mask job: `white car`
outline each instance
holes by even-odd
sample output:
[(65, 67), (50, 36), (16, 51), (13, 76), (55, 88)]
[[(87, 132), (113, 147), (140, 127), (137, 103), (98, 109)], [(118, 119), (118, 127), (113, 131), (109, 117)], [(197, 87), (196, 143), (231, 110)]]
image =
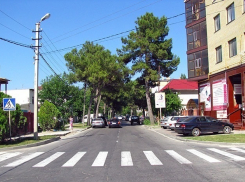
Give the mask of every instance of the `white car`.
[(174, 116), (174, 118), (173, 116), (169, 122), (168, 121), (169, 127), (169, 129), (174, 130), (175, 126), (175, 123), (182, 121), (188, 118), (188, 116)]
[(173, 116), (166, 116), (164, 119), (160, 120), (160, 126), (165, 129), (169, 128), (169, 124), (168, 123), (171, 119)]
[(122, 116), (118, 116), (118, 119), (121, 120), (124, 118)]

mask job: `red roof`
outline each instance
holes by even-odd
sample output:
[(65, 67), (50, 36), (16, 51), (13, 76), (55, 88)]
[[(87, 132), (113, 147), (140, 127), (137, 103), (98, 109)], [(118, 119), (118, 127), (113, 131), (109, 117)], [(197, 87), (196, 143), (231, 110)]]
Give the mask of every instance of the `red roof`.
[(167, 85), (160, 90), (161, 91), (168, 89), (175, 90), (197, 90), (198, 88), (198, 82), (196, 81), (191, 81), (187, 79), (172, 79)]

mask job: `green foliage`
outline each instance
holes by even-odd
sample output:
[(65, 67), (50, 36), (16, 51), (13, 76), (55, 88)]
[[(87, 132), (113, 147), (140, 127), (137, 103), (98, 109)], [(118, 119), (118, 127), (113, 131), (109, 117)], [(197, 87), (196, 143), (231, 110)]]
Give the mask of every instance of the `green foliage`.
[(180, 79), (186, 79), (187, 78), (185, 74), (181, 74)]
[(145, 125), (151, 125), (151, 123), (149, 119), (145, 119), (143, 123)]
[(55, 127), (58, 127), (59, 123), (58, 119), (60, 114), (59, 110), (57, 109), (55, 105), (47, 101), (44, 101), (43, 105), (40, 108), (40, 110), (38, 114), (40, 127), (45, 131), (47, 130), (54, 129), (58, 129)]
[(173, 72), (177, 70), (177, 66), (179, 65), (180, 61), (179, 57), (178, 57), (171, 52), (172, 46), (172, 39), (165, 39), (168, 35), (169, 29), (167, 25), (167, 18), (164, 16), (160, 18), (154, 16), (153, 13), (146, 13), (146, 14), (138, 18), (136, 22), (136, 32), (131, 32), (127, 38), (122, 38), (122, 42), (124, 45), (121, 50), (117, 50), (118, 55), (120, 56), (120, 60), (127, 64), (131, 62), (133, 74), (137, 73), (141, 74), (139, 79), (145, 84), (145, 88), (146, 98), (149, 116), (152, 123), (153, 123), (153, 116), (150, 98), (149, 86), (153, 85), (157, 81), (159, 77), (158, 68), (160, 68), (159, 72), (162, 76), (166, 77), (170, 76)]
[(171, 115), (177, 112), (181, 109), (182, 105), (181, 107), (181, 101), (179, 97), (178, 98), (178, 94), (174, 93), (169, 89), (168, 88), (165, 92), (166, 104), (166, 108), (164, 108), (165, 115)]
[[(79, 89), (79, 88), (68, 84), (63, 81), (62, 82), (58, 76), (54, 76), (52, 75), (41, 81), (42, 89), (39, 93), (39, 97), (41, 104), (41, 105), (47, 100), (52, 103), (57, 107), (61, 114), (60, 117), (66, 120), (71, 114), (74, 115), (78, 115), (82, 113), (82, 109), (81, 105), (83, 104), (83, 99), (84, 91)], [(68, 79), (66, 74), (61, 75), (63, 76), (60, 75), (62, 79), (63, 80), (67, 80)]]
[[(20, 129), (22, 129), (22, 131), (25, 131), (26, 121), (27, 121), (26, 117), (24, 117), (19, 104), (16, 104), (16, 110), (11, 112), (10, 117), (11, 115), (11, 130), (12, 136), (17, 135), (18, 135)], [(10, 129), (9, 122), (9, 117), (8, 113), (10, 112), (3, 111), (2, 107), (0, 110), (0, 139), (2, 143), (6, 138), (9, 138)], [(3, 98), (11, 98), (11, 96), (7, 95), (2, 92), (0, 92), (0, 105), (3, 106)]]

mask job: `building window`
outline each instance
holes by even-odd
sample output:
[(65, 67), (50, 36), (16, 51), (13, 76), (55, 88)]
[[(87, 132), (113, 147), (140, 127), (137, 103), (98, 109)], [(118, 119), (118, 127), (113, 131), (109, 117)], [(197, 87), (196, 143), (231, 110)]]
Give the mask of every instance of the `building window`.
[(32, 97), (32, 104), (34, 104), (34, 97)]
[(200, 68), (201, 66), (201, 58), (197, 58), (199, 59), (195, 59), (195, 68)]
[(234, 3), (232, 4), (228, 7), (227, 8), (227, 23), (229, 23), (234, 20), (235, 20), (235, 14)]
[(236, 38), (233, 39), (228, 42), (229, 44), (229, 53), (230, 57), (232, 57), (236, 55), (237, 55), (237, 51)]
[(220, 15), (218, 14), (214, 19), (215, 32), (219, 30), (220, 30)]
[(216, 63), (222, 62), (222, 47), (220, 46), (216, 48)]

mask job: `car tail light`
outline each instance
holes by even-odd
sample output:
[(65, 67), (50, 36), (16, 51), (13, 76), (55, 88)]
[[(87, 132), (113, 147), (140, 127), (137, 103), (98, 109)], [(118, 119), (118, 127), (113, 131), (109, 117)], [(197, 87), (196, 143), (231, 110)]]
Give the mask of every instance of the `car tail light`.
[(169, 126), (172, 126), (172, 124), (169, 124)]
[(117, 123), (120, 124), (120, 121)]
[(107, 123), (110, 124), (110, 122)]
[(180, 124), (182, 125), (179, 127), (184, 128), (187, 126), (185, 124)]

